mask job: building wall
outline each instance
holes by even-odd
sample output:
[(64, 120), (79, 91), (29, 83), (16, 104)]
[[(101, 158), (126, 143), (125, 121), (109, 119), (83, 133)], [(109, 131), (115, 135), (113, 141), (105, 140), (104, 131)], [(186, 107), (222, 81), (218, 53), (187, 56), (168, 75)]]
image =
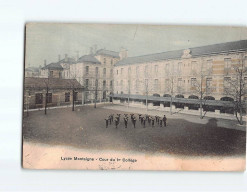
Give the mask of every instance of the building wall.
[[(83, 62), (72, 64), (70, 67), (70, 78), (76, 78), (79, 83), (85, 87), (85, 101), (86, 103), (90, 103), (94, 101), (96, 96), (97, 96), (97, 101), (108, 101), (109, 99), (109, 94), (113, 92), (114, 80), (113, 82), (114, 74), (114, 65), (119, 59), (113, 57), (107, 56), (99, 55), (95, 57), (102, 63), (100, 64), (96, 64), (87, 62)], [(96, 72), (96, 68), (98, 68), (98, 75)], [(98, 80), (98, 85), (96, 81), (96, 80)]]
[[(240, 59), (244, 59), (247, 54), (246, 52), (242, 54), (237, 53), (216, 55), (194, 58), (183, 58), (171, 60), (158, 61), (134, 64), (124, 65), (114, 67), (114, 93), (119, 94), (121, 93), (126, 94), (131, 93), (129, 94), (149, 95), (158, 94), (161, 96), (168, 94), (175, 96), (181, 93), (186, 98), (192, 95), (200, 96), (200, 90), (192, 83), (201, 84), (201, 77), (202, 79), (202, 86), (203, 96), (213, 96), (216, 100), (229, 95), (225, 93), (224, 78), (227, 77), (233, 78), (236, 73), (233, 66), (238, 66), (242, 63)], [(226, 68), (226, 59), (230, 59), (230, 68)]]
[[(46, 90), (28, 89), (25, 90), (24, 99), (24, 108), (26, 111), (27, 107), (30, 109), (44, 108), (45, 106)], [(48, 107), (52, 107), (68, 105), (72, 105), (73, 100), (72, 95), (73, 94), (72, 90), (58, 89), (52, 89), (47, 92), (52, 94), (52, 102), (48, 103), (47, 106)], [(77, 90), (77, 101), (74, 103), (78, 104), (82, 104), (83, 98), (83, 93), (81, 90)], [(37, 103), (36, 100), (36, 94), (42, 94), (43, 99), (42, 103)], [(65, 93), (70, 93), (69, 97), (70, 95), (69, 101), (66, 102), (65, 99)]]

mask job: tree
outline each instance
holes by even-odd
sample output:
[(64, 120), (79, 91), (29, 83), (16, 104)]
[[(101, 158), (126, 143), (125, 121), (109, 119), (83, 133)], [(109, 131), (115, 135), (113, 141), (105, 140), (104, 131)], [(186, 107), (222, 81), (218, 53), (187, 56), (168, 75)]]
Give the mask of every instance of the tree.
[(95, 93), (94, 104), (94, 108), (96, 108), (96, 105), (98, 97), (98, 89), (99, 85), (98, 87), (99, 83), (98, 72), (96, 72), (96, 76), (95, 85)]
[(45, 116), (47, 113), (47, 109), (48, 97), (50, 82), (51, 79), (48, 75), (48, 78), (44, 78), (45, 90), (46, 90), (45, 101)]
[[(205, 94), (209, 95), (214, 89), (214, 87), (208, 84), (210, 83), (206, 81), (207, 77), (211, 75), (212, 71), (212, 62), (210, 59), (206, 65), (204, 61), (201, 57), (199, 68), (197, 68), (198, 64), (196, 66), (192, 64), (192, 72), (190, 73), (196, 77), (191, 80), (192, 91), (193, 89), (197, 95), (198, 94), (199, 95), (200, 113), (200, 119), (204, 118), (203, 117), (203, 101), (205, 105), (205, 102), (204, 96)], [(199, 71), (196, 70), (200, 69), (199, 70)]]
[(170, 113), (172, 116), (172, 108), (174, 88), (174, 81), (176, 76), (174, 67), (174, 63), (170, 69), (172, 71), (169, 71), (168, 66), (166, 70), (167, 72), (167, 76), (170, 78), (166, 79), (166, 88), (167, 90), (170, 94)]
[(77, 87), (78, 82), (81, 83), (81, 79), (83, 79), (81, 77), (77, 77), (76, 71), (71, 71), (70, 73), (70, 77), (69, 82), (70, 88), (72, 91), (72, 111), (74, 111), (76, 97), (76, 93)]
[[(233, 74), (230, 74), (229, 76), (225, 81), (224, 87), (225, 93), (226, 94), (230, 96), (234, 99), (235, 106), (234, 107), (235, 115), (240, 125), (243, 125), (243, 110), (246, 106), (245, 104), (245, 100), (243, 99), (246, 94), (247, 90), (246, 89), (246, 75), (247, 70), (245, 66), (245, 62), (244, 55), (242, 54), (240, 54), (240, 58), (238, 62), (235, 64), (233, 64)], [(231, 73), (230, 70), (229, 73)], [(239, 117), (238, 115), (239, 112)]]

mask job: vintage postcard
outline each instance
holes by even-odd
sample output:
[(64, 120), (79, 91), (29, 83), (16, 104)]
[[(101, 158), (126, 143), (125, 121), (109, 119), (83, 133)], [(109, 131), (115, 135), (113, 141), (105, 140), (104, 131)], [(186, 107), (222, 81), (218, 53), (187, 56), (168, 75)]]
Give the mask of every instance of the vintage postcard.
[(246, 162), (246, 108), (247, 92), (246, 88), (247, 78), (247, 27), (240, 27), (143, 25), (137, 24), (73, 24), (51, 23), (27, 23), (25, 30), (25, 55), (23, 97), (23, 120), (22, 137), (23, 143), (22, 164), (25, 169), (82, 169), (105, 170), (167, 170), (190, 171), (244, 171)]

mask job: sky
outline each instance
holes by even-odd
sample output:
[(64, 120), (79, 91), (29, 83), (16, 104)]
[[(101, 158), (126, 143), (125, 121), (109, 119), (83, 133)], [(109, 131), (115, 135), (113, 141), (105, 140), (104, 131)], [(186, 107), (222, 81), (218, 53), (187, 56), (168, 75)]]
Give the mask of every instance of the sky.
[(128, 24), (85, 24), (39, 23), (30, 23), (26, 25), (26, 53), (25, 60), (26, 66), (43, 66), (46, 59), (47, 64), (58, 61), (58, 55), (61, 55), (62, 60), (67, 53), (69, 57), (75, 57), (77, 52), (79, 52), (79, 56), (86, 55), (90, 53), (90, 47), (96, 44), (98, 49), (104, 48), (108, 50), (119, 52), (121, 48), (127, 49), (129, 57), (163, 52), (180, 49), (185, 49), (200, 46), (226, 42), (241, 40), (247, 39), (247, 28), (243, 27), (195, 26), (176, 26), (154, 25)]

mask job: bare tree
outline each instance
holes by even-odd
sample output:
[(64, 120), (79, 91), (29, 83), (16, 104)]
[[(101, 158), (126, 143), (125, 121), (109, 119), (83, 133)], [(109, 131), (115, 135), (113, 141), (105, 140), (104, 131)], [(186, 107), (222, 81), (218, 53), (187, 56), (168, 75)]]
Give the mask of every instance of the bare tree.
[(47, 114), (47, 109), (48, 99), (48, 95), (50, 87), (50, 81), (51, 79), (48, 75), (48, 78), (44, 78), (45, 90), (46, 90), (45, 101), (45, 114)]
[(204, 118), (203, 117), (203, 103), (205, 104), (206, 99), (204, 99), (205, 94), (210, 94), (214, 89), (214, 87), (209, 85), (210, 84), (206, 81), (207, 77), (211, 75), (212, 71), (212, 67), (208, 67), (208, 64), (205, 64), (205, 63), (202, 58), (200, 61), (199, 70), (198, 72), (198, 67), (192, 67), (192, 73), (195, 77), (194, 80), (190, 81), (192, 82), (191, 85), (192, 86), (195, 93), (199, 95), (200, 113), (200, 119)]
[[(246, 74), (247, 70), (245, 66), (245, 62), (244, 55), (242, 54), (240, 55), (240, 59), (237, 63), (233, 65), (233, 69), (234, 73), (231, 75), (229, 75), (228, 79), (225, 80), (225, 84), (228, 84), (228, 86), (224, 86), (225, 88), (225, 94), (229, 95), (230, 96), (234, 99), (235, 106), (234, 107), (235, 115), (240, 125), (243, 125), (243, 110), (246, 106), (245, 104), (245, 100), (243, 99), (246, 94), (247, 90), (246, 89)], [(239, 111), (239, 115), (238, 117), (238, 113)]]
[(97, 71), (96, 74), (95, 86), (95, 90), (94, 94), (95, 92), (94, 104), (94, 108), (96, 108), (96, 105), (98, 97), (99, 83), (99, 76), (97, 75), (99, 75)]

